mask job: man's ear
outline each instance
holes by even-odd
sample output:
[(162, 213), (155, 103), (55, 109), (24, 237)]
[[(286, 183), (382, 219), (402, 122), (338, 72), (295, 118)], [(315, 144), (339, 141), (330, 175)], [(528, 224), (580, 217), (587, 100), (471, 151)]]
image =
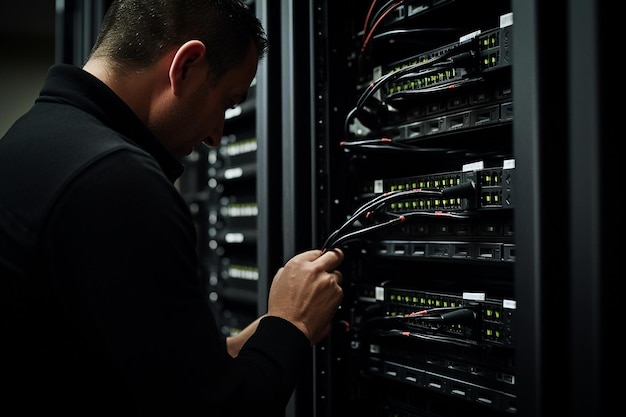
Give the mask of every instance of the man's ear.
[(192, 40), (185, 43), (178, 48), (170, 65), (169, 72), (169, 77), (172, 90), (174, 95), (178, 96), (184, 92), (186, 87), (197, 88), (198, 83), (205, 82), (207, 77), (207, 66), (205, 61), (206, 49), (205, 45), (200, 40)]

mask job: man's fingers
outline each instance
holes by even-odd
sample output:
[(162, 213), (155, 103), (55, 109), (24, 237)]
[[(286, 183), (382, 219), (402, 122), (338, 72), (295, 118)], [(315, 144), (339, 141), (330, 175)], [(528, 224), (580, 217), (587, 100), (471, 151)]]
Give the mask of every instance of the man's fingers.
[(335, 281), (336, 279), (337, 284), (341, 284), (341, 283), (343, 279), (342, 273), (339, 271), (335, 271), (330, 274), (334, 277)]
[(322, 262), (324, 265), (324, 269), (329, 272), (333, 271), (340, 266), (344, 259), (344, 255), (341, 249), (333, 249), (325, 252), (316, 260), (313, 262)]

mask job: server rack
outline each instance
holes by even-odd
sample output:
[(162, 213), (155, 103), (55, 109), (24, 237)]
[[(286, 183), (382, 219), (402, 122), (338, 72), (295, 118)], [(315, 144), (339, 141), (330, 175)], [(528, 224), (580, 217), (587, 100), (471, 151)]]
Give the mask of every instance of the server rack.
[(512, 66), (513, 14), (510, 2), (407, 1), (403, 2), (354, 2), (348, 15), (332, 2), (317, 2), (316, 56), (328, 55), (313, 79), (317, 89), (316, 117), (325, 127), (316, 131), (319, 180), (323, 185), (316, 215), (322, 219), (316, 232), (319, 245), (339, 245), (346, 253), (344, 271), (344, 301), (337, 315), (332, 337), (316, 351), (317, 415), (378, 415), (382, 416), (455, 415), (499, 416), (517, 414), (517, 403), (514, 326), (516, 309), (514, 284), (515, 246), (514, 212), (516, 196), (512, 130), (513, 117)]
[[(618, 328), (619, 282), (618, 245), (611, 240), (624, 229), (612, 191), (619, 190), (612, 143), (619, 143), (619, 113), (609, 100), (615, 94), (608, 71), (617, 38), (608, 5), (590, 0), (561, 0), (548, 8), (539, 1), (513, 0), (502, 7), (514, 13), (511, 85), (516, 109), (504, 151), (512, 150), (515, 173), (513, 219), (515, 258), (503, 265), (489, 264), (473, 283), (489, 282), (488, 288), (503, 276), (513, 278), (493, 288), (516, 302), (513, 338), (516, 414), (522, 416), (576, 415), (611, 415), (620, 408), (619, 385), (608, 379), (624, 370), (613, 335)], [(263, 101), (256, 119), (258, 126), (283, 126), (268, 136), (281, 138), (280, 149), (257, 148), (262, 173), (268, 163), (283, 170), (270, 180), (287, 198), (275, 205), (276, 196), (260, 198), (283, 218), (258, 222), (259, 236), (282, 227), (282, 258), (302, 248), (322, 245), (325, 239), (351, 212), (344, 190), (355, 190), (353, 164), (344, 165), (347, 150), (332, 145), (343, 139), (341, 121), (354, 104), (357, 72), (350, 62), (360, 25), (364, 22), (367, 6), (347, 1), (348, 15), (343, 7), (326, 1), (280, 2), (279, 23), (273, 23), (272, 43), (280, 42), (269, 79), (257, 80), (257, 98), (280, 88), (281, 99), (271, 102), (284, 110), (278, 124)], [(376, 351), (355, 355), (360, 336), (353, 336), (344, 312), (363, 303), (352, 295), (362, 271), (353, 267), (355, 242), (348, 247), (347, 300), (337, 317), (335, 333), (313, 351), (310, 378), (304, 377), (288, 415), (347, 416), (366, 410), (366, 415), (438, 415), (467, 414), (461, 399), (406, 387), (394, 390), (400, 383), (392, 368), (384, 366), (397, 364), (406, 378), (407, 361), (421, 362), (399, 342), (382, 350), (396, 349), (401, 361), (378, 360)], [(81, 64), (85, 48), (72, 49), (94, 33), (81, 23), (102, 15), (103, 10), (86, 10), (80, 2), (57, 2), (57, 45), (57, 61)], [(407, 264), (391, 253), (402, 252), (402, 240), (388, 240), (381, 253), (391, 255), (384, 263), (392, 274), (406, 272)], [(404, 5), (426, 16), (425, 7), (446, 6), (451, 17), (469, 21), (473, 14), (457, 15), (453, 1), (404, 1)], [(195, 211), (201, 213), (208, 197), (192, 184), (199, 180), (186, 178), (181, 185)], [(469, 275), (462, 262), (426, 260), (424, 264), (449, 270), (451, 278)], [(458, 173), (456, 169), (441, 171), (437, 160), (421, 159), (420, 171), (438, 174)], [(392, 151), (394, 164), (384, 168), (384, 172), (402, 171), (400, 162), (413, 157)], [(270, 272), (278, 256), (259, 254), (259, 265)], [(398, 288), (384, 285), (380, 301), (373, 293), (373, 305), (384, 303)], [(187, 164), (207, 173), (208, 159), (193, 156)], [(486, 15), (502, 15), (480, 0), (471, 4)], [(379, 376), (363, 359), (384, 364)], [(443, 352), (465, 360), (475, 360), (477, 356)], [(465, 159), (452, 152), (448, 163)], [(268, 4), (259, 1), (260, 10), (266, 13)], [(491, 410), (494, 415), (508, 414), (507, 410)], [(278, 234), (272, 233), (272, 247), (276, 247)], [(281, 161), (269, 160), (269, 155), (281, 155)], [(373, 159), (371, 152), (354, 158)], [(210, 249), (199, 247), (200, 255), (206, 255)], [(266, 181), (256, 191), (265, 194)], [(362, 168), (370, 162), (354, 162)], [(442, 16), (439, 28), (447, 26)], [(456, 146), (451, 138), (445, 145)]]
[[(317, 153), (316, 222), (315, 242), (320, 245), (368, 195), (373, 198), (380, 178), (383, 191), (411, 188), (422, 180), (465, 180), (470, 171), (477, 180), (477, 200), (465, 202), (481, 212), (479, 218), (495, 220), (488, 230), (503, 230), (482, 244), (479, 232), (474, 238), (464, 233), (486, 224), (475, 218), (462, 226), (431, 219), (412, 226), (409, 221), (347, 241), (345, 298), (330, 339), (315, 350), (315, 415), (391, 415), (396, 416), (483, 415), (611, 415), (621, 402), (609, 375), (624, 368), (620, 361), (610, 366), (611, 358), (619, 358), (610, 328), (616, 328), (616, 279), (610, 268), (618, 269), (616, 249), (608, 237), (623, 230), (607, 194), (616, 180), (610, 173), (613, 137), (617, 131), (615, 107), (608, 102), (610, 57), (616, 37), (609, 22), (610, 8), (601, 2), (570, 0), (550, 5), (560, 12), (552, 13), (540, 1), (419, 1), (350, 3), (348, 12), (329, 1), (318, 1), (312, 8), (317, 63), (312, 79), (316, 109), (312, 122)], [(510, 96), (499, 95), (499, 113), (489, 105), (477, 115), (470, 105), (467, 112), (435, 112), (443, 107), (434, 94), (423, 112), (411, 99), (419, 76), (402, 74), (403, 60), (418, 51), (433, 59), (453, 44), (466, 42), (467, 34), (434, 44), (445, 35), (435, 35), (433, 29), (464, 28), (482, 34), (507, 27), (490, 21), (512, 17), (508, 48), (510, 68), (490, 70), (491, 54), (476, 68), (458, 76), (483, 74), (497, 96), (510, 86)], [(477, 307), (469, 298), (480, 293), (478, 310), (491, 315), (490, 295), (508, 318), (501, 323), (503, 345), (493, 349), (483, 325), (493, 323), (482, 315), (477, 332), (466, 333), (462, 322), (455, 340), (479, 336), (474, 347), (428, 349), (423, 341), (430, 328), (416, 321), (404, 327), (393, 316), (418, 314), (404, 305), (415, 302), (453, 303), (449, 296), (463, 289), (461, 307)], [(362, 56), (374, 67), (383, 56), (399, 54), (392, 62), (399, 75), (379, 87), (378, 104), (390, 97), (388, 109), (377, 107), (373, 96), (369, 113), (361, 109), (364, 126), (354, 123), (344, 130), (345, 119), (375, 76), (361, 78), (356, 63), (366, 38), (361, 31), (372, 3), (382, 21), (379, 32), (372, 34), (370, 46), (383, 45), (383, 51)], [(417, 199), (391, 207), (391, 211), (409, 213), (424, 202)], [(492, 169), (497, 167), (498, 181), (512, 181), (492, 195)], [(512, 203), (508, 208), (491, 206), (488, 216), (483, 197), (502, 197), (495, 205)], [(378, 335), (367, 335), (373, 316), (380, 315)], [(344, 159), (336, 144), (343, 140), (343, 152), (353, 155)], [(416, 148), (442, 148), (443, 153), (404, 146), (407, 142)], [(447, 109), (463, 101), (446, 101)], [(454, 239), (441, 238), (455, 230)], [(360, 227), (374, 223), (363, 220)]]

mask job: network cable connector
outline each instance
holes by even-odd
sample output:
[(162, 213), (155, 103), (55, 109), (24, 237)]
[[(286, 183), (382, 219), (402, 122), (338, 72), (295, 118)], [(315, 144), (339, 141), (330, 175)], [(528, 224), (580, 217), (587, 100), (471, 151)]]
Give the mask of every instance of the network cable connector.
[(513, 54), (512, 47), (513, 23), (513, 13), (508, 13), (500, 17), (500, 26), (483, 33), (479, 36), (479, 44), (480, 64), (479, 68), (481, 72), (485, 72), (507, 67), (511, 67)]
[(514, 183), (515, 159), (504, 160), (501, 167), (485, 168), (483, 165), (469, 164), (464, 167), (461, 177), (466, 181), (474, 181), (477, 186), (477, 190), (476, 209), (510, 209), (514, 208)]

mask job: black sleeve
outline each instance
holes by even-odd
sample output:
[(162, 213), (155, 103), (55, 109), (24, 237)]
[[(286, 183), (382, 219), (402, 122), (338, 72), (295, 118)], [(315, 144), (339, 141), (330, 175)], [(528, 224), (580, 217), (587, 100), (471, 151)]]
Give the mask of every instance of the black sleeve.
[[(262, 319), (257, 330), (243, 347), (238, 356), (232, 375), (232, 383), (227, 385), (239, 387), (238, 391), (252, 394), (246, 400), (234, 407), (230, 404), (225, 404), (221, 415), (252, 416), (282, 416), (284, 411), (304, 364), (309, 363), (307, 356), (312, 354), (312, 348), (309, 341), (303, 333), (292, 324), (281, 318), (268, 316)], [(230, 392), (234, 398), (245, 398), (238, 396), (238, 392)]]
[(81, 377), (111, 403), (117, 394), (128, 397), (138, 413), (144, 415), (270, 415), (286, 405), (294, 387), (303, 358), (310, 350), (307, 339), (294, 325), (277, 318), (266, 318), (235, 360), (228, 355), (209, 307), (204, 285), (198, 277), (195, 247), (195, 231), (187, 205), (153, 160), (145, 155), (122, 151), (91, 166), (64, 191), (53, 212), (46, 237), (49, 256), (47, 260), (56, 272), (60, 297), (64, 300), (70, 327), (76, 330), (85, 347), (81, 355), (87, 357)]

